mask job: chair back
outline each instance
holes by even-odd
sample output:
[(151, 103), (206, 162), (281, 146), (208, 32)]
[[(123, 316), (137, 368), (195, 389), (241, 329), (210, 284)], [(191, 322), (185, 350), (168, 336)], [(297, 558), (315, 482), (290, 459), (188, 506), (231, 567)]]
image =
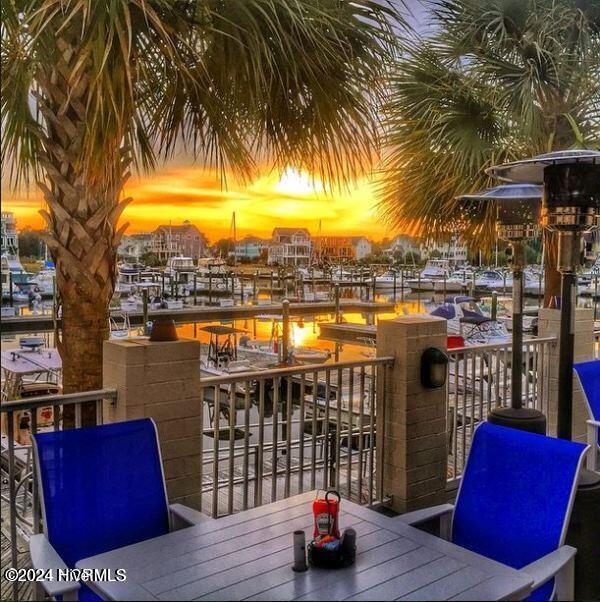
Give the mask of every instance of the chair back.
[(100, 426), (36, 434), (32, 437), (38, 475), (45, 532), (50, 542), (67, 565), (72, 568), (78, 560), (167, 533), (169, 529), (169, 513), (155, 423), (149, 418)]
[(574, 368), (576, 372), (584, 392), (590, 416), (593, 420), (600, 421), (600, 359), (588, 361), (574, 364)]
[[(564, 542), (569, 521), (579, 471), (588, 445), (544, 436), (484, 422), (476, 429), (458, 493), (452, 525), (452, 541), (456, 544), (516, 569), (520, 569), (561, 546)], [(535, 591), (546, 599), (552, 593), (553, 581)]]

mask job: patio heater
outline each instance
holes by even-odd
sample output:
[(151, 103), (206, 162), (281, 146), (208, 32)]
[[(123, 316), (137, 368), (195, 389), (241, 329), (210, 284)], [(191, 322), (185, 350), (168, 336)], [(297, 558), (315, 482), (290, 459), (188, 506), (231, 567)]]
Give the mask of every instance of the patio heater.
[(559, 233), (558, 269), (561, 273), (561, 303), (559, 365), (558, 372), (559, 384), (557, 418), (557, 436), (570, 440), (572, 429), (573, 370), (574, 348), (574, 321), (577, 292), (577, 267), (581, 261), (582, 235), (600, 226), (600, 151), (573, 150), (554, 152), (523, 160), (492, 167), (487, 172), (506, 182), (531, 182), (544, 185), (541, 219), (543, 227)]
[(539, 410), (523, 407), (522, 395), (523, 359), (523, 269), (525, 265), (525, 240), (536, 237), (539, 233), (540, 208), (542, 196), (542, 187), (534, 184), (525, 183), (503, 185), (479, 192), (458, 197), (462, 201), (495, 202), (497, 207), (497, 215), (496, 228), (499, 238), (509, 243), (512, 255), (513, 292), (511, 396), (510, 407), (493, 409), (488, 416), (489, 421), (496, 424), (542, 434), (546, 434), (546, 418)]

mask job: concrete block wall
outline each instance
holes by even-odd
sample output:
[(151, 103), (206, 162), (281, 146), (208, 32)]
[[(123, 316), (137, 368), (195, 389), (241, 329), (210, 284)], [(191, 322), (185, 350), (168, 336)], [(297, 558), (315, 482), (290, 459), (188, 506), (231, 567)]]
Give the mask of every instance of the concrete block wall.
[[(540, 337), (557, 336), (557, 344), (550, 349), (548, 367), (549, 371), (548, 380), (548, 409), (547, 413), (548, 427), (548, 434), (556, 436), (557, 418), (559, 346), (560, 340), (560, 310), (544, 308), (539, 311), (539, 318), (538, 333)], [(578, 308), (575, 315), (574, 358), (575, 363), (594, 359), (594, 326), (593, 309)], [(589, 417), (582, 390), (576, 376), (574, 382), (572, 436), (573, 440), (586, 442), (586, 421)]]
[[(393, 510), (402, 513), (446, 502), (445, 492), (447, 475), (446, 389), (425, 389), (420, 380), (421, 355), (426, 348), (433, 347), (446, 351), (447, 339), (447, 325), (445, 319), (428, 316), (407, 316), (379, 322), (377, 334), (377, 357), (393, 356), (395, 361), (387, 376), (385, 396), (381, 388), (378, 392), (378, 425), (383, 423), (383, 429), (378, 429), (378, 450), (382, 450), (379, 476), (383, 483), (383, 495), (391, 498)], [(379, 386), (383, 387), (383, 381), (379, 378)]]
[(169, 501), (182, 503), (194, 508), (200, 508), (203, 411), (203, 406), (200, 394), (200, 372), (199, 368), (200, 342), (193, 340), (181, 340), (173, 342), (151, 342), (146, 339), (107, 340), (104, 344), (103, 375), (105, 388), (115, 388), (119, 394), (115, 405), (105, 401), (104, 414), (106, 421), (119, 421), (147, 417), (153, 418), (157, 425)]

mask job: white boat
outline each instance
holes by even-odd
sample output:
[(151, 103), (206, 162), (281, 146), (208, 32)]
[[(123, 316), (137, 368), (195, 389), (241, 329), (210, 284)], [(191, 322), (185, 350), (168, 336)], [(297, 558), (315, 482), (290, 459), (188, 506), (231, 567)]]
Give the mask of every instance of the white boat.
[(128, 297), (120, 300), (120, 310), (126, 313), (138, 311), (141, 305), (141, 300), (133, 295), (131, 295)]
[(32, 285), (35, 291), (40, 293), (43, 296), (53, 296), (55, 289), (55, 285), (56, 271), (54, 267), (44, 267), (39, 272), (29, 279), (28, 283)]
[(387, 271), (382, 274), (375, 277), (375, 283), (377, 288), (393, 288), (395, 283), (396, 288), (400, 289), (402, 284), (402, 280), (400, 276), (391, 271)]
[(448, 335), (458, 335), (464, 338), (466, 344), (482, 344), (510, 342), (510, 336), (506, 327), (502, 322), (494, 320), (485, 315), (473, 297), (465, 296), (455, 296), (446, 298), (445, 302), (431, 311), (430, 315), (442, 317), (448, 321)]
[(420, 273), (420, 277), (415, 279), (410, 279), (406, 281), (406, 285), (412, 290), (417, 291), (434, 291), (436, 287), (436, 283), (440, 283), (442, 287), (438, 290), (443, 290), (443, 283), (444, 279), (448, 280), (450, 277), (450, 262), (446, 259), (431, 259), (427, 261), (424, 269)]
[(194, 276), (197, 276), (196, 266), (194, 262), (193, 258), (185, 256), (172, 256), (167, 261), (167, 265), (164, 272), (178, 288), (179, 295), (188, 294), (194, 289)]
[(135, 291), (140, 280), (140, 270), (130, 265), (130, 264), (123, 263), (118, 265), (117, 270), (117, 279), (115, 285), (115, 293), (120, 294), (127, 294), (135, 292)]
[(475, 287), (479, 289), (483, 289), (491, 291), (507, 291), (512, 290), (512, 274), (508, 272), (504, 272), (494, 269), (489, 269), (479, 272), (475, 277)]

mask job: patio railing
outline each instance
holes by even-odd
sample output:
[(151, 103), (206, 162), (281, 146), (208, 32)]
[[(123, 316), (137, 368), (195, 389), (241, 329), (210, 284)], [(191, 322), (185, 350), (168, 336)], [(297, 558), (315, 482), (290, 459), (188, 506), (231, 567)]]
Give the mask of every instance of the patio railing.
[[(503, 343), (456, 348), (449, 351), (448, 408), (448, 449), (449, 453), (448, 476), (450, 483), (458, 478), (462, 472), (475, 426), (486, 417), (493, 408), (510, 406), (512, 385), (511, 344)], [(522, 406), (538, 409), (547, 414), (548, 394), (549, 364), (550, 351), (556, 343), (556, 337), (548, 337), (524, 340), (523, 349)]]
[[(8, 533), (4, 534), (10, 541), (10, 555), (2, 551), (3, 566), (21, 567), (23, 554), (19, 550), (19, 543), (27, 539), (29, 535), (40, 531), (40, 509), (37, 483), (29, 436), (41, 430), (61, 430), (66, 410), (70, 411), (74, 428), (81, 427), (82, 407), (91, 408), (94, 403), (97, 424), (102, 424), (104, 420), (103, 411), (103, 400), (116, 400), (118, 394), (113, 388), (82, 393), (45, 396), (1, 402), (0, 413), (2, 425), (1, 450), (2, 485), (1, 498), (3, 522), (8, 519)], [(15, 581), (12, 585), (14, 601), (19, 599), (19, 588), (23, 585)], [(25, 422), (24, 412), (28, 418)]]
[(208, 423), (203, 430), (205, 441), (209, 440), (213, 447), (204, 446), (202, 465), (203, 502), (214, 517), (281, 499), (311, 489), (334, 487), (346, 497), (359, 503), (372, 505), (376, 501), (381, 501), (381, 483), (377, 482), (375, 439), (377, 430), (376, 391), (380, 380), (384, 391), (387, 368), (393, 364), (393, 357), (286, 368), (221, 377), (202, 379), (202, 396), (205, 402)]

